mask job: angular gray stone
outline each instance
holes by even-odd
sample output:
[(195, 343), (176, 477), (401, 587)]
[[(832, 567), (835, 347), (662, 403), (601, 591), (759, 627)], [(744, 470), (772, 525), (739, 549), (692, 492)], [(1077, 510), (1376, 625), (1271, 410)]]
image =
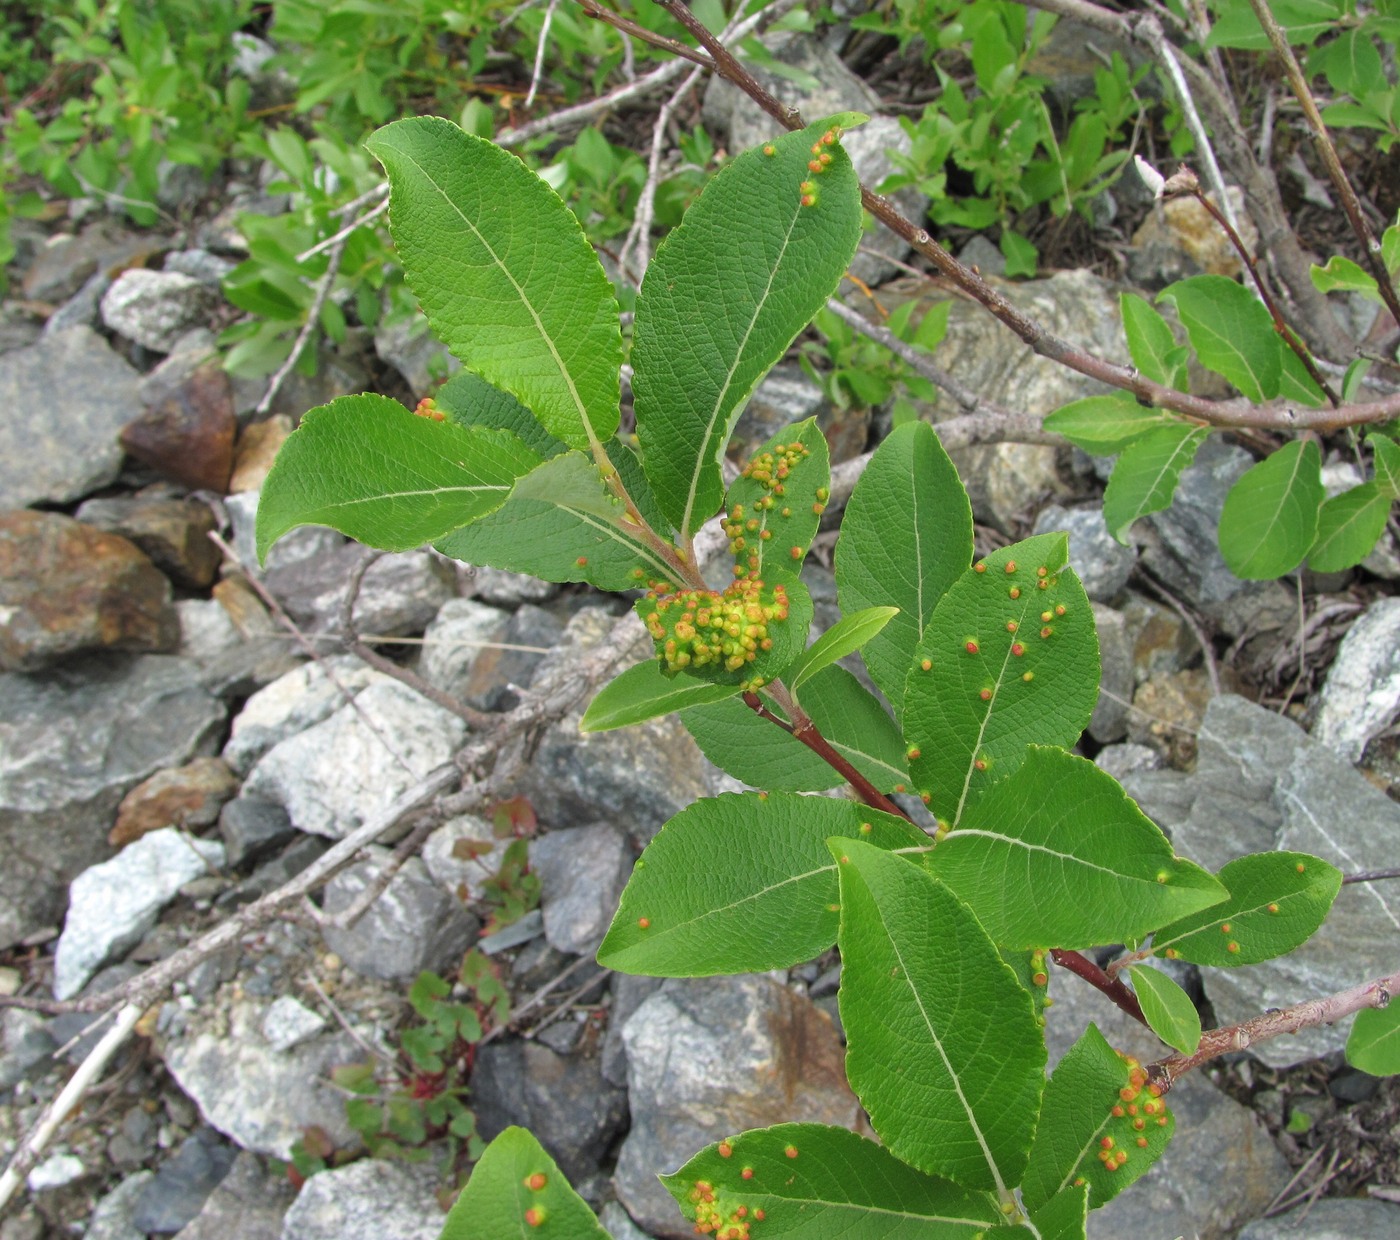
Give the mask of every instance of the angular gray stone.
[(640, 1226), (659, 1236), (681, 1238), (693, 1234), (670, 1195), (656, 1178), (658, 1172), (674, 1170), (703, 1146), (731, 1133), (785, 1121), (824, 1123), (854, 1128), (860, 1107), (845, 1080), (841, 1042), (828, 1016), (806, 999), (766, 976), (740, 976), (670, 982), (640, 1006), (625, 1026), (632, 1126), (622, 1148), (614, 1178), (618, 1196)]
[(510, 619), (509, 613), (470, 599), (453, 598), (444, 603), (426, 630), (419, 657), (418, 671), (430, 685), (460, 698), (466, 691), (474, 662), (491, 643), (502, 641)]
[(281, 995), (273, 1002), (263, 1019), (262, 1034), (270, 1046), (277, 1051), (286, 1051), (323, 1031), (327, 1026), (327, 1020), (318, 1013), (312, 1011), (290, 995)]
[(56, 950), (54, 969), (54, 993), (60, 1000), (74, 996), (98, 969), (133, 946), (151, 929), (161, 908), (173, 898), (185, 883), (224, 866), (223, 844), (194, 838), (172, 826), (148, 833), (124, 848), (112, 860), (87, 868), (70, 886), (69, 910)]
[(531, 576), (485, 566), (473, 566), (472, 579), (476, 596), (492, 604), (505, 607), (516, 607), (523, 603), (543, 603), (558, 593), (559, 586)]
[(187, 329), (205, 324), (218, 301), (217, 294), (206, 284), (178, 272), (132, 268), (119, 275), (102, 298), (100, 311), (104, 325), (113, 332), (156, 352), (169, 353)]
[(219, 288), (222, 281), (238, 264), (202, 249), (191, 249), (172, 252), (165, 256), (163, 270), (183, 274), (215, 289)]
[(6, 1008), (0, 1011), (0, 1091), (9, 1090), (21, 1081), (43, 1074), (58, 1044), (49, 1029), (49, 1022), (37, 1013), (19, 1008)]
[(421, 1240), (438, 1240), (444, 1219), (436, 1197), (440, 1179), (433, 1161), (410, 1163), (363, 1160), (315, 1175), (307, 1182), (284, 1218), (281, 1240)]
[[(355, 605), (354, 622), (358, 632), (365, 635), (396, 635), (421, 633), (455, 591), (454, 573), (441, 558), (423, 550), (380, 556), (365, 573)], [(345, 544), (330, 552), (289, 564), (283, 560), (268, 563), (264, 577), (268, 589), (305, 630), (320, 633), (338, 632), (348, 575), (366, 552), (359, 545)]]
[(224, 806), (220, 812), (219, 824), (226, 851), (225, 862), (229, 869), (238, 868), (247, 861), (260, 859), (294, 836), (296, 832), (284, 808), (276, 803), (249, 797), (238, 797)]
[(1345, 636), (1318, 696), (1316, 720), (1311, 735), (1351, 763), (1359, 762), (1368, 743), (1391, 725), (1400, 713), (1400, 598), (1381, 598), (1372, 603)]
[(466, 733), (465, 722), (395, 681), (369, 685), (354, 700), (312, 727), (279, 743), (258, 760), (245, 781), (243, 793), (283, 804), (298, 829), (340, 839), (450, 758)]
[(479, 895), (485, 882), (498, 873), (514, 836), (498, 837), (491, 823), (471, 815), (460, 815), (446, 822), (428, 837), (421, 855), (428, 872), (449, 894), (464, 902)]
[(23, 288), (25, 297), (39, 302), (60, 303), (71, 297), (87, 281), (95, 275), (109, 276), (136, 259), (164, 248), (165, 240), (145, 232), (134, 232), (116, 228), (107, 219), (100, 219), (77, 234), (59, 234), (47, 239), (24, 277)]
[[(412, 982), (422, 970), (448, 971), (457, 965), (480, 924), (430, 876), (419, 857), (410, 858), (366, 912), (347, 928), (325, 927), (323, 934), (327, 945), (356, 973), (389, 981)], [(390, 857), (389, 850), (369, 849), (370, 859), (339, 873), (326, 888), (324, 909), (331, 917), (349, 907), (372, 882)]]
[(77, 326), (0, 357), (0, 407), (8, 412), (0, 421), (0, 508), (18, 508), (35, 503), (69, 503), (115, 480), (121, 468), (123, 453), (118, 437), (123, 427), (140, 413), (137, 372), (89, 327)]
[(530, 863), (541, 879), (541, 902), (546, 939), (557, 950), (572, 954), (593, 953), (606, 932), (631, 871), (633, 856), (625, 833), (608, 823), (543, 834), (531, 842)]
[(431, 331), (425, 317), (419, 314), (410, 318), (388, 317), (382, 319), (374, 334), (374, 350), (380, 360), (397, 370), (416, 397), (431, 393), (436, 381), (460, 369), (461, 365)]
[(210, 1128), (199, 1131), (184, 1141), (176, 1152), (159, 1167), (154, 1178), (146, 1184), (135, 1204), (131, 1220), (140, 1232), (166, 1234), (177, 1232), (198, 1215), (208, 1197), (226, 1176), (237, 1154), (237, 1150), (225, 1142)]
[(225, 708), (200, 685), (200, 667), (188, 660), (166, 656), (107, 657), (80, 661), (47, 674), (0, 676), (0, 857), (0, 946), (8, 945), (59, 917), (70, 882), (80, 871), (112, 855), (105, 838), (118, 803), (131, 788), (154, 772), (208, 752), (225, 718)]
[(1400, 1233), (1400, 1205), (1373, 1199), (1324, 1198), (1294, 1209), (1283, 1215), (1250, 1223), (1239, 1232), (1238, 1240), (1391, 1240)]
[(275, 1176), (266, 1171), (256, 1156), (245, 1151), (239, 1153), (225, 1177), (209, 1196), (198, 1215), (176, 1235), (178, 1240), (279, 1240), (284, 1215), (295, 1197), (295, 1191), (286, 1175)]
[(1136, 563), (1136, 551), (1117, 542), (1108, 531), (1100, 503), (1069, 508), (1052, 505), (1043, 510), (1036, 519), (1033, 534), (1064, 530), (1069, 534), (1069, 565), (1075, 569), (1090, 599), (1102, 603), (1112, 603), (1125, 585)]
[(1099, 697), (1088, 725), (1088, 733), (1101, 744), (1120, 740), (1128, 734), (1128, 718), (1133, 692), (1133, 667), (1125, 620), (1122, 615), (1101, 603), (1091, 603), (1098, 637), (1101, 669)]
[(532, 604), (524, 603), (509, 618), (499, 645), (482, 650), (474, 660), (462, 688), (462, 700), (479, 710), (493, 711), (510, 709), (519, 700), (515, 689), (528, 687), (545, 654), (558, 643), (564, 627), (552, 613)]
[(135, 1224), (133, 1217), (140, 1199), (155, 1176), (151, 1171), (141, 1170), (129, 1175), (98, 1201), (89, 1220), (84, 1234), (85, 1240), (145, 1240), (147, 1232)]
[(599, 1221), (613, 1240), (650, 1240), (647, 1234), (637, 1227), (622, 1205), (616, 1201), (610, 1201), (604, 1205), (599, 1215)]

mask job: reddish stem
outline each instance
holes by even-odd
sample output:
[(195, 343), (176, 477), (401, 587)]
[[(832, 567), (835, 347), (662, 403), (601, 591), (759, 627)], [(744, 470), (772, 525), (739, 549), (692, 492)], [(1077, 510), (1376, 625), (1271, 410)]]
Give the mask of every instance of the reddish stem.
[(1099, 990), (1127, 1014), (1146, 1026), (1147, 1022), (1136, 996), (1124, 983), (1107, 973), (1096, 964), (1078, 951), (1055, 949), (1050, 954), (1056, 964), (1074, 973)]

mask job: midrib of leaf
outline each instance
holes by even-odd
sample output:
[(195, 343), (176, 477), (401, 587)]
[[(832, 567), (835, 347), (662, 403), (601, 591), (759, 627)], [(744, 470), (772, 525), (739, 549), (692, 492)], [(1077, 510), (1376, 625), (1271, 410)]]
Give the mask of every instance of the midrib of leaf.
[(1162, 464), (1152, 479), (1150, 486), (1141, 493), (1129, 525), (1143, 515), (1146, 504), (1150, 503), (1155, 492), (1163, 477), (1171, 472), (1177, 459), (1196, 441), (1196, 433), (1192, 431), (1181, 437), (1172, 450), (1170, 455)]
[(726, 904), (712, 905), (699, 914), (665, 929), (647, 939), (647, 945), (651, 946), (698, 924), (740, 908), (789, 885), (833, 871), (837, 868), (832, 864), (808, 872), (788, 876), (779, 881)]
[[(1249, 908), (1241, 908), (1230, 911), (1228, 915), (1229, 919), (1238, 919), (1265, 910), (1271, 905), (1277, 906), (1280, 910), (1289, 903), (1311, 898), (1316, 900), (1318, 892), (1316, 887), (1311, 886), (1283, 895), (1274, 900), (1261, 903)], [(1173, 938), (1159, 942), (1155, 935), (1152, 944), (1152, 952), (1157, 952), (1196, 934), (1209, 926), (1211, 922), (1205, 922), (1194, 930), (1188, 931)]]
[[(1301, 465), (1306, 455), (1302, 450), (1293, 454), (1293, 468), (1284, 486), (1282, 499), (1275, 510), (1266, 526), (1258, 529), (1257, 536), (1247, 555), (1241, 558), (1242, 563), (1251, 561), (1262, 546), (1268, 542), (1274, 530), (1278, 528), (1285, 508), (1291, 505), (1292, 486), (1299, 475)], [(1255, 522), (1250, 522), (1250, 526), (1255, 526)]]
[(1309, 551), (1310, 558), (1327, 549), (1366, 517), (1375, 505), (1384, 500), (1388, 508), (1390, 501), (1379, 492), (1354, 509), (1344, 522), (1333, 529), (1329, 536), (1324, 540), (1319, 540)]
[(347, 499), (317, 506), (319, 512), (332, 512), (347, 509), (352, 509), (368, 504), (377, 504), (387, 500), (437, 495), (445, 495), (499, 491), (510, 491), (512, 484), (487, 484), (483, 484), (428, 488), (409, 490), (381, 491), (371, 496)]
[(1232, 355), (1239, 359), (1243, 369), (1254, 381), (1257, 389), (1263, 394), (1267, 396), (1267, 388), (1256, 372), (1249, 356), (1239, 348), (1231, 337), (1216, 330), (1213, 325), (1198, 321), (1197, 325), (1200, 330), (1225, 346)]
[[(771, 266), (762, 296), (758, 300), (712, 409), (710, 417), (706, 425), (702, 442), (709, 443), (735, 373), (743, 359), (746, 347), (762, 311), (769, 299), (776, 277), (788, 250), (801, 208), (792, 215), (777, 258)], [(692, 474), (680, 528), (682, 536), (689, 530), (700, 476), (700, 458)], [(724, 443), (721, 438), (714, 451), (712, 459), (717, 466), (723, 455)]]
[(1140, 882), (1150, 887), (1157, 886), (1156, 882), (1142, 879), (1059, 850), (1004, 834), (980, 828), (958, 828), (957, 834), (960, 838), (977, 837), (1003, 842), (1026, 851), (1043, 853), (1082, 868), (1098, 871), (1119, 880)]
[(1364, 1048), (1368, 1050), (1384, 1047), (1389, 1043), (1400, 1037), (1400, 1026), (1385, 1031), (1379, 1036), (1364, 1043)]
[(995, 712), (997, 697), (1002, 686), (1007, 665), (1011, 657), (1009, 646), (1002, 667), (998, 672), (987, 711), (983, 715), (965, 772), (963, 785), (954, 817), (953, 826), (957, 827), (960, 822), (970, 787), (970, 783), (975, 764), (987, 726)]
[(507, 266), (482, 234), (432, 175), (410, 154), (400, 149), (397, 153), (417, 168), (488, 253), (496, 266), (512, 286), (533, 320), (540, 337), (545, 343), (567, 387), (595, 456), (599, 455), (602, 450), (593, 428), (585, 405), (551, 335), (547, 331), (535, 307)]
[(990, 1225), (988, 1219), (925, 1214), (878, 1205), (867, 1205), (846, 1201), (832, 1201), (814, 1196), (784, 1196), (770, 1192), (756, 1196), (745, 1194), (744, 1201), (749, 1202), (756, 1200), (790, 1204), (818, 1206), (834, 1211), (857, 1212), (857, 1218), (877, 1217), (931, 1223), (943, 1223), (986, 1227)]
[(1109, 1120), (1112, 1116), (1110, 1111), (1103, 1119), (1080, 1149), (1070, 1168), (1054, 1192), (1049, 1197), (1054, 1198), (1069, 1185), (1087, 1155), (1088, 1151), (1098, 1142), (1100, 1135), (1108, 1125)]
[(599, 519), (588, 511), (565, 504), (558, 504), (560, 509), (573, 515), (582, 523), (590, 526), (602, 532), (613, 540), (627, 547), (657, 569), (658, 578), (670, 579), (674, 573), (674, 569), (656, 555), (655, 551), (647, 544), (639, 540), (634, 540), (614, 525)]

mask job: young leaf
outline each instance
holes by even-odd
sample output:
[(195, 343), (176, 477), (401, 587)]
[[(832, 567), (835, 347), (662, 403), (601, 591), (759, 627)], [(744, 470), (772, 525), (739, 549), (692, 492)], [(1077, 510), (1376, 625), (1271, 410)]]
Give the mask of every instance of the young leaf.
[(1172, 284), (1159, 295), (1159, 300), (1173, 301), (1200, 363), (1230, 381), (1247, 399), (1257, 403), (1277, 395), (1282, 375), (1282, 343), (1275, 332), (1271, 316), (1252, 291), (1232, 279), (1217, 275), (1200, 275)]
[[(1048, 1083), (1033, 1146), (1022, 1184), (1023, 1199), (1033, 1214), (1057, 1196), (1082, 1181), (1089, 1187), (1089, 1208), (1098, 1208), (1146, 1172), (1167, 1146), (1175, 1124), (1165, 1104), (1144, 1087), (1145, 1073), (1137, 1064), (1116, 1052), (1092, 1023), (1058, 1064)], [(1110, 1155), (1115, 1165), (1111, 1171), (1107, 1165)]]
[[(762, 1230), (794, 1240), (828, 1240), (836, 1236), (890, 1240), (920, 1236), (948, 1240), (973, 1240), (1002, 1217), (996, 1203), (988, 1194), (969, 1191), (906, 1165), (880, 1146), (844, 1128), (807, 1124), (785, 1124), (744, 1133), (707, 1147), (674, 1173), (660, 1176), (688, 1219), (723, 1237), (726, 1228), (748, 1220), (765, 1224)], [(748, 1234), (742, 1226), (732, 1235)]]
[(1186, 362), (1169, 325), (1159, 312), (1144, 299), (1134, 294), (1125, 293), (1120, 296), (1120, 310), (1130, 355), (1137, 370), (1147, 378), (1182, 391), (1188, 390), (1188, 379)]
[(581, 450), (612, 438), (619, 423), (619, 369), (622, 355), (617, 303), (609, 283), (576, 218), (547, 184), (513, 155), (439, 117), (413, 117), (382, 127), (365, 144), (384, 166), (390, 180), (390, 230), (407, 278), (437, 336), (467, 368), (520, 399), (555, 437)]
[(1094, 455), (1111, 455), (1119, 452), (1148, 432), (1164, 427), (1179, 427), (1188, 425), (1161, 410), (1145, 407), (1124, 395), (1103, 395), (1083, 398), (1061, 407), (1046, 417), (1043, 423), (1045, 429), (1058, 433), (1083, 450)]
[(1335, 572), (1359, 564), (1368, 555), (1384, 532), (1391, 507), (1392, 496), (1383, 492), (1376, 481), (1358, 485), (1325, 501), (1320, 509), (1317, 536), (1307, 556), (1309, 565), (1315, 572)]
[[(728, 701), (684, 710), (680, 718), (709, 760), (737, 779), (756, 788), (789, 791), (818, 791), (840, 786), (843, 777), (808, 746), (738, 702)], [(881, 791), (888, 792), (909, 779), (902, 736), (882, 705), (845, 669), (830, 666), (805, 681), (801, 704), (824, 738)], [(786, 717), (779, 706), (770, 700), (767, 707), (780, 717)]]
[(521, 1127), (509, 1127), (492, 1141), (476, 1165), (468, 1183), (445, 1220), (441, 1240), (609, 1240), (608, 1235), (552, 1159), (529, 1132)]
[(1139, 938), (1165, 922), (1219, 903), (1228, 895), (1225, 887), (1202, 868), (1174, 856), (1169, 842), (1113, 779), (1088, 761), (1057, 748), (1031, 745), (1015, 773), (991, 785), (966, 811), (961, 824), (939, 843), (929, 858), (929, 868), (961, 899), (976, 910), (987, 933), (1003, 948), (1063, 947), (1078, 948)]
[(328, 525), (370, 546), (395, 551), (414, 549), (494, 510), (505, 501), (517, 479), (539, 463), (539, 458), (511, 433), (484, 428), (465, 428), (416, 416), (392, 399), (370, 394), (343, 397), (309, 411), (283, 447), (264, 484), (257, 513), (256, 536), (260, 560), (283, 534), (302, 524)]
[(550, 458), (517, 481), (504, 504), (486, 518), (441, 538), (435, 545), (441, 553), (471, 564), (486, 565), (557, 582), (587, 582), (603, 590), (629, 590), (656, 580), (673, 581), (676, 571), (655, 547), (647, 542), (603, 481), (597, 466), (588, 455), (573, 450)]
[(1400, 1004), (1392, 1001), (1385, 1009), (1367, 1008), (1358, 1013), (1347, 1042), (1345, 1053), (1347, 1061), (1354, 1067), (1373, 1076), (1384, 1076), (1400, 1074)]
[(1031, 1212), (1031, 1219), (1041, 1240), (1085, 1240), (1087, 1232), (1088, 1198), (1088, 1183), (1078, 1186), (1070, 1185), (1037, 1210)]
[(1325, 266), (1312, 266), (1310, 273), (1313, 284), (1321, 293), (1340, 292), (1354, 292), (1378, 304), (1382, 303), (1375, 277), (1352, 260), (1339, 255), (1333, 255)]
[(860, 648), (883, 629), (899, 610), (893, 607), (871, 607), (843, 616), (837, 623), (827, 630), (788, 668), (785, 679), (789, 689), (795, 693), (800, 686), (813, 675)]
[(434, 393), (431, 404), (449, 420), (462, 427), (482, 426), (511, 431), (543, 460), (567, 451), (567, 445), (548, 433), (535, 416), (513, 396), (492, 385), (477, 375), (465, 370), (455, 375)]
[(1186, 1055), (1193, 1054), (1199, 1045), (1201, 1034), (1200, 1016), (1188, 995), (1166, 973), (1149, 965), (1134, 965), (1129, 970), (1135, 992), (1149, 1025), (1163, 1042)]
[(910, 663), (904, 731), (911, 747), (910, 770), (915, 791), (928, 794), (932, 813), (956, 827), (968, 806), (994, 781), (1018, 767), (1031, 743), (1072, 746), (1088, 722), (1097, 700), (1098, 646), (1090, 604), (1073, 570), (1066, 567), (1068, 540), (1062, 532), (1036, 536), (994, 552), (962, 575), (940, 602)]
[(856, 839), (832, 839), (831, 849), (839, 864), (841, 914), (839, 942), (843, 964), (839, 1011), (848, 1041), (847, 1074), (884, 1145), (898, 1158), (931, 1174), (947, 1175), (965, 1187), (1006, 1191), (1021, 1181), (1044, 1086), (1045, 1046), (1029, 997), (969, 909), (922, 867)]
[(691, 678), (667, 678), (656, 660), (649, 659), (624, 671), (603, 688), (591, 701), (580, 722), (581, 732), (600, 732), (631, 725), (692, 706), (721, 701), (739, 693), (738, 685), (715, 685)]
[(1392, 499), (1400, 496), (1400, 445), (1388, 436), (1377, 433), (1367, 435), (1366, 441), (1374, 453), (1375, 481), (1379, 488)]
[(1308, 940), (1322, 925), (1340, 889), (1342, 873), (1323, 860), (1300, 852), (1265, 852), (1239, 858), (1225, 865), (1217, 875), (1229, 894), (1224, 902), (1161, 927), (1153, 936), (1153, 952), (1201, 965), (1221, 967), (1255, 964), (1288, 954)]
[(967, 568), (972, 556), (972, 515), (966, 493), (949, 458), (931, 427), (919, 421), (896, 429), (879, 446), (857, 484), (847, 506), (835, 555), (835, 573), (842, 612), (848, 614), (871, 606), (893, 606), (900, 610), (883, 630), (868, 641), (862, 653), (872, 678), (900, 717), (903, 713), (905, 681), (919, 638), (943, 595)]
[(1104, 495), (1104, 517), (1109, 530), (1118, 541), (1125, 543), (1127, 531), (1138, 518), (1169, 506), (1182, 471), (1190, 465), (1197, 451), (1209, 433), (1208, 429), (1180, 422), (1149, 431), (1126, 446), (1115, 465)]
[(871, 840), (879, 848), (924, 848), (929, 839), (909, 822), (846, 801), (781, 793), (743, 793), (697, 801), (669, 820), (646, 848), (624, 892), (610, 928), (598, 951), (598, 962), (616, 971), (654, 976), (712, 976), (787, 967), (820, 954), (836, 939), (838, 880), (825, 840), (834, 836)]
[(1235, 484), (1227, 496), (1219, 523), (1219, 544), (1226, 563), (1237, 577), (1247, 580), (1273, 579), (1296, 568), (1307, 554), (1317, 535), (1320, 509), (1326, 494), (1321, 479), (1321, 453), (1316, 441), (1293, 440), (1252, 467)]
[[(668, 519), (687, 538), (718, 509), (724, 495), (719, 465), (736, 419), (751, 391), (834, 290), (854, 251), (860, 235), (859, 185), (849, 159), (838, 143), (825, 144), (821, 130), (810, 128), (743, 153), (714, 178), (656, 252), (638, 296), (631, 357), (638, 429), (645, 467)], [(831, 160), (819, 174), (808, 171), (814, 143)]]

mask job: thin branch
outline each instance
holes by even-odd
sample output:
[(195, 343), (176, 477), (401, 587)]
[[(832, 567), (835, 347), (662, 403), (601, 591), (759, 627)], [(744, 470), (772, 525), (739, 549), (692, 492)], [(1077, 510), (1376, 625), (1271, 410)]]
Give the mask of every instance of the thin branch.
[(1344, 875), (1342, 880), (1343, 884), (1350, 884), (1386, 880), (1400, 878), (1400, 869), (1383, 869), (1381, 870), (1365, 871)]
[(330, 236), (297, 255), (295, 261), (300, 264), (346, 240), (353, 232), (370, 223), (388, 209), (388, 186), (387, 181), (371, 191), (373, 197), (379, 199), (377, 204)]
[(416, 855), (428, 837), (442, 822), (442, 813), (428, 812), (420, 823), (397, 845), (393, 854), (380, 865), (365, 889), (344, 909), (332, 916), (321, 912), (317, 920), (319, 928), (349, 929), (360, 919), (387, 889), (393, 879), (410, 859)]
[(549, 0), (544, 16), (538, 39), (533, 69), (529, 88), (522, 106), (528, 110), (533, 106), (542, 74), (547, 41), (559, 0)]
[(329, 248), (327, 267), (317, 284), (313, 300), (288, 356), (273, 375), (255, 411), (259, 415), (267, 414), (284, 381), (293, 369), (316, 330), (320, 315), (339, 271), (346, 243), (352, 230), (343, 232)]
[(1146, 1026), (1147, 1022), (1136, 996), (1122, 981), (1106, 972), (1091, 960), (1077, 951), (1053, 949), (1050, 954), (1055, 963), (1080, 977), (1102, 993), (1124, 1012)]

